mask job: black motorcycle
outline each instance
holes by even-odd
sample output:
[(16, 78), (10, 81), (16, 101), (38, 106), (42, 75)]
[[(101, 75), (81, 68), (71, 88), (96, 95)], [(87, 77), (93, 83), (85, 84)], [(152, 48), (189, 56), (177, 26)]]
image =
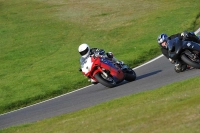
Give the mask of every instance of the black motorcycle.
[(188, 65), (198, 69), (200, 69), (200, 44), (190, 41), (184, 41), (177, 39), (179, 38), (174, 38), (176, 39), (170, 40), (168, 42), (168, 47), (169, 53), (168, 53), (170, 58), (174, 60), (178, 60), (182, 65), (181, 64), (180, 69), (177, 69), (175, 66), (175, 70), (176, 72), (180, 72), (186, 70), (187, 66)]

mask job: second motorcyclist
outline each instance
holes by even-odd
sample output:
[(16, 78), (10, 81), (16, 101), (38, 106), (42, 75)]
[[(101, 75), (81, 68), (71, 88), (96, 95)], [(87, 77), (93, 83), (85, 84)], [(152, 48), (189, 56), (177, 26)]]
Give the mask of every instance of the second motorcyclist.
[(168, 35), (163, 33), (162, 34), (158, 36), (157, 41), (159, 45), (161, 48), (162, 53), (165, 57), (169, 59), (169, 61), (173, 64), (175, 64), (175, 71), (178, 72), (183, 71), (187, 68), (190, 68), (190, 66), (186, 66), (186, 64), (179, 60), (176, 60), (176, 61), (170, 58), (168, 54), (168, 44), (171, 40), (172, 41), (176, 38), (177, 38), (183, 41), (192, 41), (200, 44), (200, 40), (193, 32), (189, 32), (185, 31), (184, 32), (175, 34), (168, 37)]

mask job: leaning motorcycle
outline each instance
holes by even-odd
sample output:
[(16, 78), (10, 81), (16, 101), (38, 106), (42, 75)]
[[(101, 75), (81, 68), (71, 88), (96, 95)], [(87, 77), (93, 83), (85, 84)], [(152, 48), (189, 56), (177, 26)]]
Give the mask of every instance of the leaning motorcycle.
[(136, 79), (136, 75), (135, 71), (128, 67), (125, 69), (121, 69), (119, 65), (115, 64), (107, 58), (100, 56), (96, 56), (92, 55), (94, 56), (89, 56), (89, 57), (85, 59), (84, 63), (81, 68), (82, 73), (87, 77), (90, 79), (92, 79), (97, 82), (95, 83), (100, 83), (105, 86), (110, 88), (114, 87), (118, 84), (125, 80), (128, 81), (133, 81)]
[(178, 60), (182, 62), (183, 64), (180, 69), (175, 69), (176, 72), (180, 72), (186, 70), (187, 66), (188, 65), (198, 69), (200, 69), (200, 44), (190, 41), (183, 41), (176, 38), (175, 40), (171, 41), (171, 39), (168, 43), (169, 55), (170, 58), (174, 60)]

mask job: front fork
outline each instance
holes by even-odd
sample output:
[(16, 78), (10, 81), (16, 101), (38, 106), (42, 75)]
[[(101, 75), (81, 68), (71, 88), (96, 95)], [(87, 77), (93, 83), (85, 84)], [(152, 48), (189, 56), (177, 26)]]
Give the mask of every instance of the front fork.
[(106, 78), (108, 78), (108, 74), (103, 70), (104, 68), (101, 69), (99, 66), (98, 69)]

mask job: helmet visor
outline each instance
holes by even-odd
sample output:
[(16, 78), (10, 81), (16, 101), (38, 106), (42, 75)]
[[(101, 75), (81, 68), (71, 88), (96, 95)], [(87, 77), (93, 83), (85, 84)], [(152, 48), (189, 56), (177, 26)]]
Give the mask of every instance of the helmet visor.
[(159, 38), (158, 41), (159, 44), (161, 44), (165, 41), (161, 38)]
[(85, 51), (79, 52), (81, 56), (82, 56), (88, 53), (89, 50), (88, 47), (84, 50)]

